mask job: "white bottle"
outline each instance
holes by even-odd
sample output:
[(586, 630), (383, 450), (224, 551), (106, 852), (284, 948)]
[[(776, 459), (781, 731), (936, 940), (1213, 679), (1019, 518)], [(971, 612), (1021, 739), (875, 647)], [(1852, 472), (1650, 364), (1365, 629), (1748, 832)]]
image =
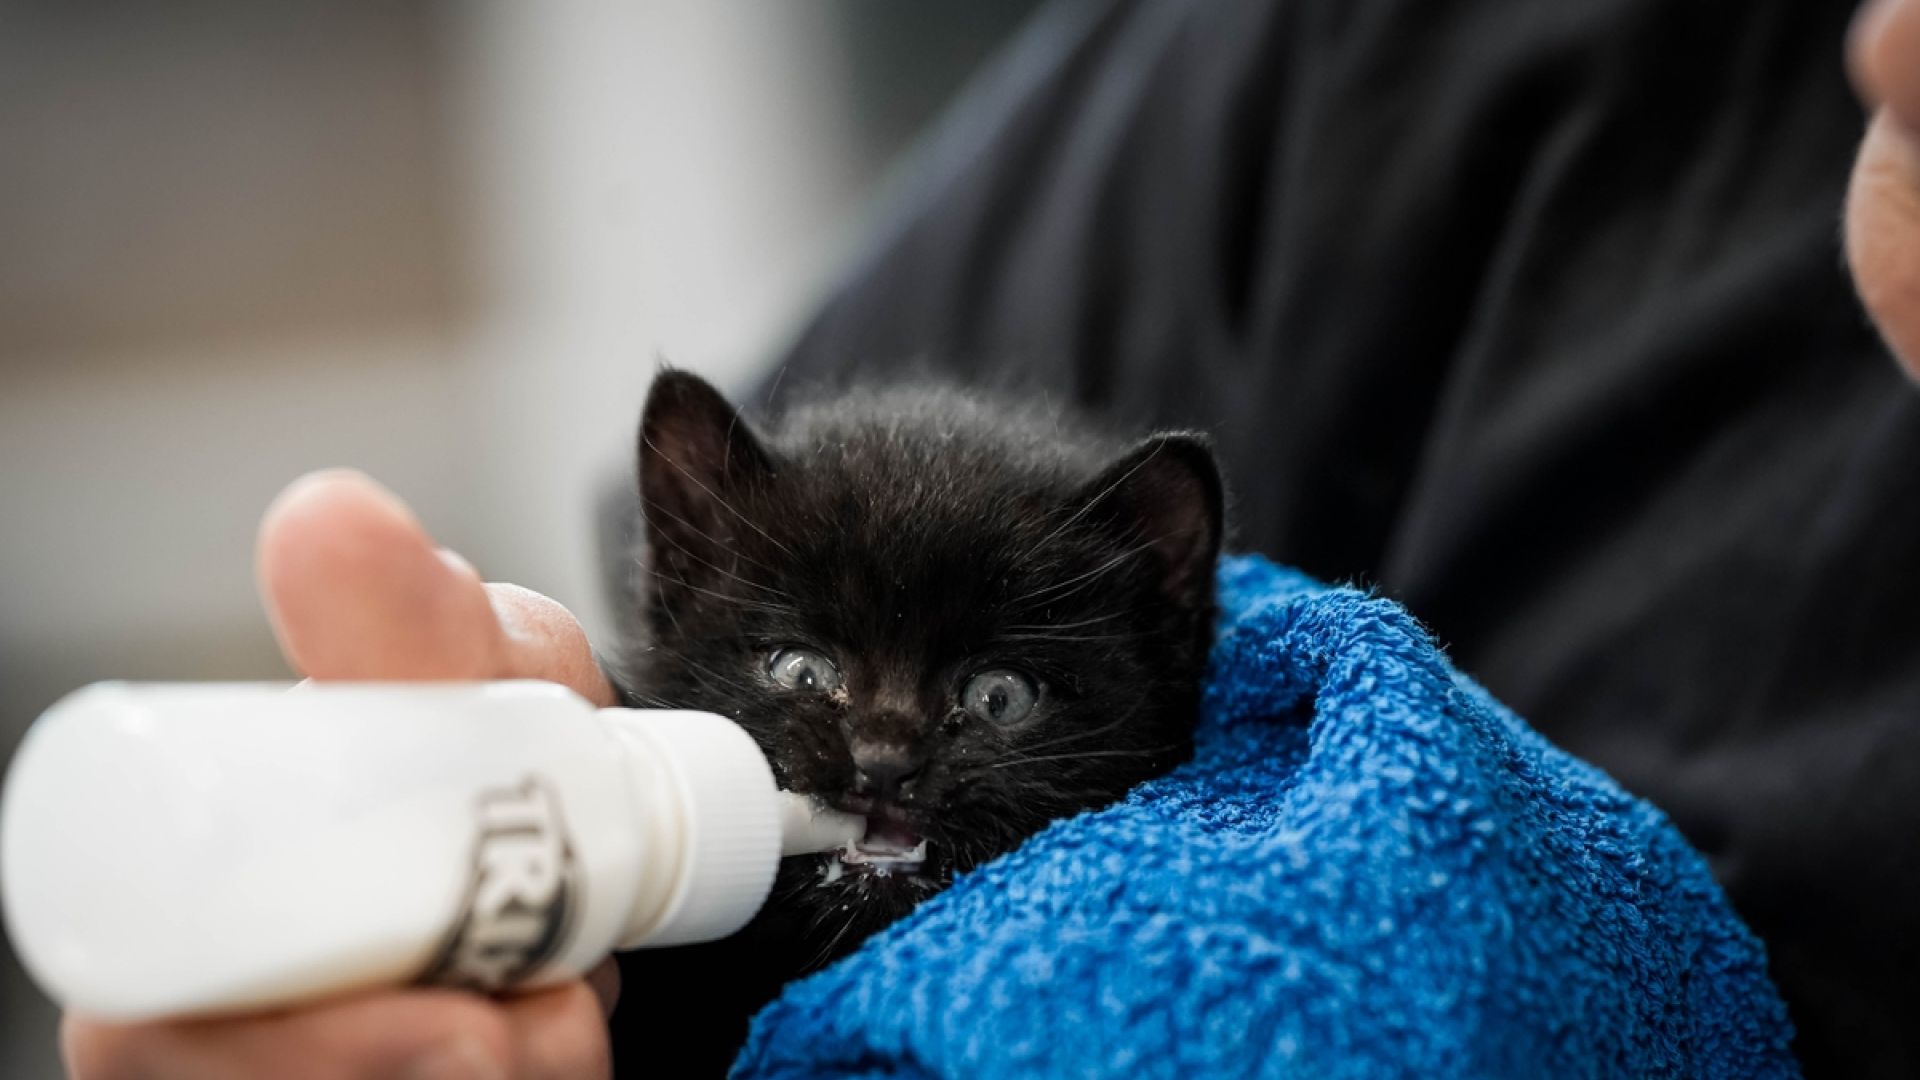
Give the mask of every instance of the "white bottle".
[(270, 1007), (367, 986), (426, 982), (491, 990), (545, 984), (585, 971), (615, 949), (709, 941), (739, 930), (763, 904), (782, 853), (827, 850), (860, 837), (865, 822), (780, 792), (756, 743), (732, 722), (701, 712), (600, 710), (555, 684), (309, 684), (294, 688), (240, 684), (95, 684), (62, 700), (36, 722), (16, 754), (0, 804), (0, 888), (9, 936), (29, 972), (62, 1005), (121, 1021)]

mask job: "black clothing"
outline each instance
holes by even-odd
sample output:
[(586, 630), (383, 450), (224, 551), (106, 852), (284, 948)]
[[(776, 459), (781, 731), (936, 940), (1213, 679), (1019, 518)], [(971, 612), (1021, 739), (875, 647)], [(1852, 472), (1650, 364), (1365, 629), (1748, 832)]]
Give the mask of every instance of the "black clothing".
[(1920, 1076), (1920, 621), (1920, 401), (1879, 345), (1846, 280), (1838, 237), (1842, 191), (1864, 123), (1840, 63), (1850, 4), (1807, 0), (1302, 0), (1126, 3), (1095, 0), (1047, 8), (924, 145), (903, 206), (791, 351), (782, 389), (908, 361), (974, 376), (1013, 369), (1056, 395), (1133, 420), (1213, 431), (1235, 495), (1236, 542), (1328, 579), (1367, 582), (1410, 606), (1472, 674), (1549, 736), (1663, 807), (1701, 850), (1769, 950), (1811, 1076)]

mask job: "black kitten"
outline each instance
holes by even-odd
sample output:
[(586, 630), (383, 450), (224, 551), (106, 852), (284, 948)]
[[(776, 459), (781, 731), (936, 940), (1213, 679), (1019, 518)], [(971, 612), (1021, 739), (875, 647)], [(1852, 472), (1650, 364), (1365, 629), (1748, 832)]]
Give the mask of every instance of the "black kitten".
[(735, 719), (765, 748), (781, 785), (869, 817), (869, 838), (855, 851), (787, 860), (770, 914), (816, 963), (839, 955), (968, 868), (1010, 849), (1054, 819), (1108, 803), (1188, 755), (1213, 615), (1213, 573), (1221, 535), (1221, 483), (1205, 440), (1190, 434), (1160, 434), (1129, 446), (1071, 427), (1032, 407), (943, 391), (901, 390), (857, 395), (794, 411), (761, 436), (710, 385), (685, 372), (665, 371), (654, 384), (643, 416), (639, 456), (641, 499), (647, 533), (640, 645), (622, 659), (634, 705), (706, 709)]

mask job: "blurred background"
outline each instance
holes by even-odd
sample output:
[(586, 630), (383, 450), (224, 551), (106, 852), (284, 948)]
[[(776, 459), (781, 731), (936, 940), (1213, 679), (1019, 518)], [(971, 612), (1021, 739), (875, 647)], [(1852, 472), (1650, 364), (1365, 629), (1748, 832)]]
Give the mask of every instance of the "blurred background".
[[(595, 502), (629, 470), (633, 430), (648, 381), (662, 359), (699, 371), (736, 395), (755, 385), (857, 243), (903, 150), (1031, 9), (1033, 0), (970, 0), (965, 4), (876, 0), (452, 3), (299, 1), (185, 5), (0, 2), (0, 757), (8, 757), (30, 719), (64, 692), (98, 678), (285, 678), (252, 587), (251, 544), (258, 513), (287, 481), (312, 468), (351, 464), (380, 478), (414, 506), (432, 532), (494, 579), (516, 581), (562, 599), (598, 634), (611, 623), (597, 578)], [(55, 1014), (0, 948), (0, 1077), (56, 1076)]]

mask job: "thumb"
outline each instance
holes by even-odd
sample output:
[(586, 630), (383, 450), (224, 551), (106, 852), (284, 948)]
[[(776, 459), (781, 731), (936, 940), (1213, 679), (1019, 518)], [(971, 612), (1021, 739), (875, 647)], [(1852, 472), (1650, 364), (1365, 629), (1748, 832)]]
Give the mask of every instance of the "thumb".
[(1859, 295), (1890, 349), (1912, 376), (1920, 380), (1920, 144), (1884, 107), (1875, 117), (1855, 163), (1848, 194), (1845, 231), (1848, 263)]
[(612, 704), (613, 696), (577, 621), (559, 603), (512, 585), (485, 585), (465, 560), (436, 547), (412, 512), (395, 496), (362, 474), (346, 469), (309, 474), (289, 486), (268, 509), (261, 525), (257, 550), (258, 578), (270, 620), (285, 657), (299, 673), (318, 679), (393, 680), (545, 679), (566, 685), (598, 705)]
[(124, 1025), (68, 1014), (61, 1029), (62, 1055), (73, 1080), (150, 1080), (154, 1078), (326, 1080), (337, 1078), (435, 1078), (439, 1080), (505, 1080), (509, 1077), (545, 1080), (597, 1080), (610, 1074), (610, 1050), (600, 998), (585, 984), (576, 982), (493, 1001), (461, 990), (404, 989), (333, 999), (305, 1007), (239, 1016)]
[(1912, 376), (1920, 379), (1920, 133), (1920, 40), (1920, 0), (1877, 0), (1862, 11), (1849, 44), (1849, 62), (1862, 95), (1879, 105), (1855, 163), (1848, 194), (1845, 231), (1848, 262), (1859, 294), (1887, 344)]
[(1851, 75), (1862, 96), (1871, 104), (1886, 106), (1909, 130), (1920, 131), (1920, 0), (1872, 0), (1859, 11), (1848, 41), (1848, 59)]

